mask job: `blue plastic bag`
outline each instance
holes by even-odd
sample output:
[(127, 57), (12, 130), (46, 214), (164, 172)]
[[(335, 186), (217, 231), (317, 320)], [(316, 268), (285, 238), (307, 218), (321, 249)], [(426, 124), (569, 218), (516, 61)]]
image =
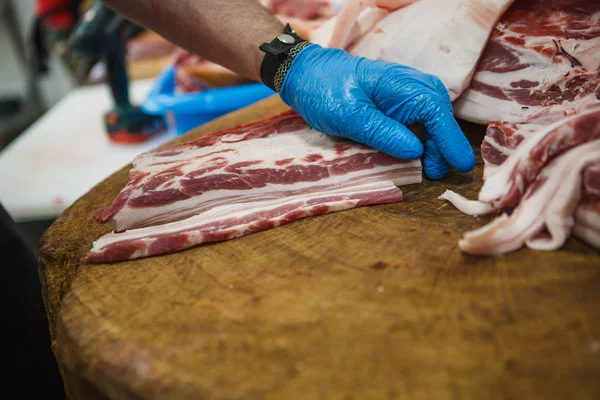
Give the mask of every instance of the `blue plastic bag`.
[(161, 115), (167, 122), (169, 129), (180, 135), (203, 124), (228, 113), (247, 106), (275, 94), (273, 90), (261, 83), (253, 83), (228, 87), (210, 89), (194, 93), (185, 93), (181, 94), (175, 93), (175, 68), (171, 65), (163, 70), (157, 78), (144, 102), (141, 107), (146, 113), (154, 115)]

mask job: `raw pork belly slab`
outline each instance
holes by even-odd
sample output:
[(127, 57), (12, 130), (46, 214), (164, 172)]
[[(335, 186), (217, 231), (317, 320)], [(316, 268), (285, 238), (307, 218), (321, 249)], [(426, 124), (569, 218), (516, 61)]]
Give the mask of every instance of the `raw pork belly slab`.
[(268, 119), (205, 136), (195, 141), (142, 154), (134, 159), (129, 182), (110, 206), (98, 211), (95, 216), (98, 222), (110, 224), (117, 232), (180, 220), (218, 206), (241, 202), (245, 203), (285, 198), (290, 196), (377, 181), (391, 181), (398, 185), (422, 182), (420, 160), (412, 161), (401, 160), (352, 141), (327, 135), (310, 128), (300, 116), (290, 111)]
[[(422, 182), (421, 160), (409, 161), (399, 159), (347, 139), (330, 136), (310, 128), (302, 118), (291, 110), (267, 119), (204, 136), (195, 141), (166, 147), (142, 154), (134, 159), (129, 181), (110, 206), (101, 209), (94, 215), (97, 222), (110, 224), (115, 232), (101, 239), (95, 246), (89, 260), (114, 260), (165, 253), (210, 241), (223, 240), (269, 228), (308, 216), (365, 205), (402, 200), (402, 192), (396, 186)], [(168, 236), (160, 236), (169, 229), (169, 239), (160, 239)]]
[(110, 233), (97, 240), (86, 258), (87, 262), (112, 262), (175, 252), (204, 243), (227, 240), (276, 227), (307, 217), (369, 205), (397, 202), (402, 200), (402, 192), (390, 181), (376, 181), (376, 182), (286, 197), (279, 199), (219, 206), (181, 221), (118, 233)]
[(485, 163), (484, 178), (494, 173), (497, 167), (505, 161), (526, 138), (552, 124), (565, 118), (600, 106), (600, 2), (573, 0), (566, 1), (517, 0), (502, 17), (494, 29), (468, 89), (453, 103), (457, 117), (479, 123), (489, 123), (481, 148), (482, 157)]

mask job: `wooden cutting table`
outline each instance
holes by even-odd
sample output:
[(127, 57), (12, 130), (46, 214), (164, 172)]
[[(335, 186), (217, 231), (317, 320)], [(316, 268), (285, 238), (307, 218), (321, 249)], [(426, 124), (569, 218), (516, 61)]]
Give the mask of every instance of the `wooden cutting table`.
[[(406, 199), (401, 203), (360, 208), (298, 221), (282, 227), (225, 242), (201, 246), (175, 254), (114, 264), (80, 265), (78, 260), (90, 249), (92, 242), (110, 229), (93, 221), (93, 212), (109, 203), (129, 179), (126, 167), (85, 194), (58, 219), (46, 233), (39, 248), (40, 270), (55, 349), (70, 399), (305, 399), (600, 399), (600, 258), (598, 253), (574, 238), (559, 252), (536, 252), (525, 249), (502, 257), (482, 258), (462, 254), (456, 246), (462, 232), (478, 227), (490, 219), (466, 216), (437, 198), (448, 187), (474, 199), (481, 182), (481, 163), (469, 174), (451, 173), (445, 180), (402, 187)], [(221, 118), (176, 140), (187, 140), (212, 131), (256, 120), (286, 108), (276, 97)], [(475, 148), (479, 149), (484, 127), (462, 123)]]

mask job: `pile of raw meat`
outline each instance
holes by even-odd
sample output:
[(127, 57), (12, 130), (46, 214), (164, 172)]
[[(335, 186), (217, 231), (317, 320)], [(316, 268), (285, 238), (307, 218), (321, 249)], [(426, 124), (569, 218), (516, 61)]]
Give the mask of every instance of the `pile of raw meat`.
[(541, 250), (560, 249), (571, 234), (600, 250), (600, 2), (580, 1), (531, 1), (517, 0), (502, 17), (493, 32), (467, 89), (455, 103), (457, 117), (489, 124), (481, 149), (484, 162), (484, 183), (476, 202), (468, 201), (448, 191), (441, 196), (464, 212), (473, 215), (501, 213), (493, 222), (464, 236), (459, 245), (464, 252), (483, 255), (502, 254), (525, 247)]
[[(352, 54), (404, 64), (438, 76), (448, 89), (457, 117), (488, 126), (481, 148), (484, 161), (484, 183), (477, 200), (469, 200), (447, 190), (442, 196), (468, 215), (500, 214), (493, 222), (465, 235), (458, 245), (465, 252), (484, 255), (501, 254), (527, 246), (534, 249), (558, 250), (572, 234), (600, 249), (600, 2), (573, 0), (346, 0), (342, 9), (310, 31), (310, 40), (325, 46), (343, 48)], [(309, 216), (366, 205), (402, 201), (401, 185), (421, 182), (421, 163), (396, 159), (349, 140), (335, 138), (313, 130), (291, 111), (272, 118), (207, 136), (196, 141), (146, 153), (135, 159), (130, 181), (111, 205), (95, 214), (98, 222), (112, 224), (115, 230), (96, 241), (86, 260), (94, 262), (108, 262), (168, 253), (211, 241), (224, 240), (271, 228)]]

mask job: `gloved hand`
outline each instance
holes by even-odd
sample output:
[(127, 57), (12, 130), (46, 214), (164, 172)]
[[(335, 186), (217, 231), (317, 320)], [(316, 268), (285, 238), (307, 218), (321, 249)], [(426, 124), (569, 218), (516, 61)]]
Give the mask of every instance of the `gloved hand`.
[[(446, 89), (438, 78), (408, 67), (379, 60), (371, 60), (350, 55), (346, 51), (310, 44), (295, 57), (279, 91), (282, 100), (304, 118), (313, 128), (328, 134), (346, 137), (402, 159), (415, 160), (424, 155), (424, 172), (429, 179), (441, 179), (447, 174), (449, 165), (462, 172), (468, 172), (474, 167), (475, 157), (472, 149), (453, 116), (453, 108)], [(425, 151), (422, 142), (406, 126), (414, 123), (422, 123), (426, 130)]]

